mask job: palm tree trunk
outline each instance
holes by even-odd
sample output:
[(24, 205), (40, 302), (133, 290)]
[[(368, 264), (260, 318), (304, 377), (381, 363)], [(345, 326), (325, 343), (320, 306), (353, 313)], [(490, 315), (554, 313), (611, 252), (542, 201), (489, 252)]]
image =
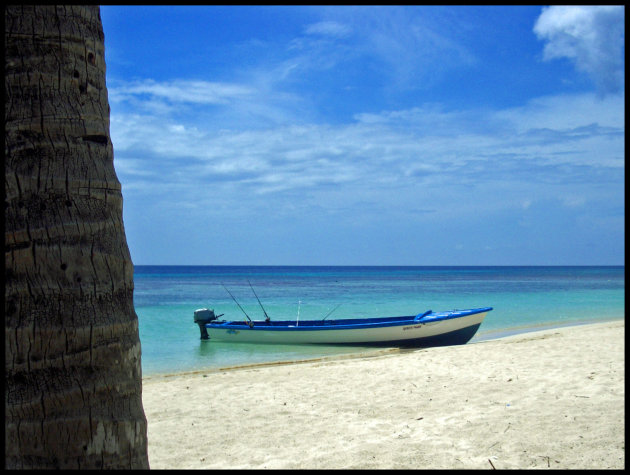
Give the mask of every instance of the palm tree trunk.
[(133, 268), (123, 228), (121, 187), (114, 170), (112, 145), (109, 135), (109, 106), (105, 81), (104, 38), (98, 6), (5, 6), (5, 407), (6, 413), (5, 468), (148, 468), (146, 422), (141, 399), (140, 345), (137, 318), (133, 304)]

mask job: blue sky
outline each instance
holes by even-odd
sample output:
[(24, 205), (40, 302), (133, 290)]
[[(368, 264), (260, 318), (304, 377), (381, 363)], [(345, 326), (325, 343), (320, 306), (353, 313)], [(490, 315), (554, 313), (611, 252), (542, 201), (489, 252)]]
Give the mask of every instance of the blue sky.
[(102, 6), (114, 165), (123, 190), (125, 230), (134, 265), (624, 265), (625, 7), (516, 6), (464, 7), (395, 6), (391, 7), (317, 6), (111, 6)]

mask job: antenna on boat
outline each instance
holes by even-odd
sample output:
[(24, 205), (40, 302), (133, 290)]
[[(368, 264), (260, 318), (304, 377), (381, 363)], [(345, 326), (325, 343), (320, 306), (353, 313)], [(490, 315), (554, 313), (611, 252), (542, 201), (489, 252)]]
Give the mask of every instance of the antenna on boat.
[(254, 326), (253, 323), (250, 318), (240, 305), (236, 300), (229, 290), (226, 288), (224, 284), (221, 284), (223, 287), (228, 293), (232, 298), (237, 305), (245, 315), (246, 316), (248, 321), (246, 322), (250, 327), (250, 328)]
[(299, 326), (299, 320), (300, 306), (301, 302), (302, 301), (298, 300), (298, 307), (297, 314), (296, 327)]
[(322, 321), (326, 319), (329, 316), (338, 308), (341, 306), (341, 303), (339, 304), (330, 311), (322, 320)]
[(252, 286), (249, 280), (248, 279), (248, 283), (260, 305), (264, 313), (266, 322), (270, 322), (270, 318), (267, 314), (264, 308)]

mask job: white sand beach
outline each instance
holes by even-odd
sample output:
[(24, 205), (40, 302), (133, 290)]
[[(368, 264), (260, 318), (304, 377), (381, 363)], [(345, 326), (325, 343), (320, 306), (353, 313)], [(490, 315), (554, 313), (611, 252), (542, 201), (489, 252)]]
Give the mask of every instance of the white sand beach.
[(149, 460), (152, 469), (555, 469), (620, 469), (625, 467), (625, 399), (624, 320), (551, 329), (460, 346), (407, 350), (383, 350), (375, 356), (343, 357), (288, 364), (274, 364), (172, 375), (143, 378), (143, 404), (148, 422)]

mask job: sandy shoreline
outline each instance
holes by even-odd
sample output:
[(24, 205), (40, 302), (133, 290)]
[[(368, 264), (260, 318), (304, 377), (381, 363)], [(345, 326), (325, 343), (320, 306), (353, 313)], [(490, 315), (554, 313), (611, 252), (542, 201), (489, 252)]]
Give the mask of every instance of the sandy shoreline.
[(625, 399), (624, 320), (619, 321), (550, 329), (461, 346), (404, 351), (388, 350), (362, 358), (344, 356), (294, 364), (275, 364), (143, 378), (143, 400), (148, 426), (150, 468), (247, 469), (388, 469), (611, 468), (625, 468)]

